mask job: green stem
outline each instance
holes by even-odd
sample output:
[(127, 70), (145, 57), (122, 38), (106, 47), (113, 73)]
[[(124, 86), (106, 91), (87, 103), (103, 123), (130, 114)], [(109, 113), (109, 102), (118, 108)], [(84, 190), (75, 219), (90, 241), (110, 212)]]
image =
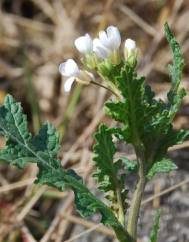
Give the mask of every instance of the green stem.
[(117, 184), (117, 189), (116, 191), (118, 207), (118, 219), (121, 224), (121, 225), (125, 226), (125, 215), (124, 210), (123, 203), (121, 195), (121, 192), (119, 187)]
[(109, 91), (113, 94), (119, 99), (120, 99), (120, 96), (115, 92), (111, 89), (95, 81), (93, 81), (89, 82), (95, 85), (99, 86)]
[(133, 239), (135, 242), (137, 239), (137, 228), (139, 215), (141, 203), (145, 187), (146, 182), (145, 175), (144, 161), (143, 157), (143, 153), (142, 148), (138, 148), (138, 147), (134, 150), (136, 150), (136, 153), (139, 166), (138, 175), (138, 179), (135, 191), (132, 199), (131, 204), (129, 211), (128, 223), (127, 230), (130, 235)]
[(117, 238), (120, 242), (135, 242), (126, 231), (125, 232), (122, 228), (118, 227), (113, 227), (115, 233)]

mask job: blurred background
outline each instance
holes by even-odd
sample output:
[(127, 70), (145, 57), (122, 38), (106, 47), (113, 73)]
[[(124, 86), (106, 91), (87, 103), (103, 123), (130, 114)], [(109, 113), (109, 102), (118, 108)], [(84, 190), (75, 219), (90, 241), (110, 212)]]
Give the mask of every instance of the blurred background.
[[(95, 190), (95, 181), (90, 177), (93, 170), (92, 155), (92, 148), (93, 142), (92, 135), (101, 121), (111, 124), (110, 120), (105, 116), (102, 108), (105, 100), (110, 96), (106, 90), (93, 86), (83, 87), (76, 83), (70, 93), (65, 93), (63, 89), (64, 82), (58, 72), (58, 65), (68, 58), (80, 59), (79, 55), (74, 47), (75, 38), (87, 32), (94, 36), (109, 25), (115, 25), (119, 27), (123, 39), (128, 38), (135, 39), (140, 50), (140, 55), (138, 68), (140, 75), (147, 75), (147, 82), (151, 84), (158, 97), (164, 98), (170, 85), (166, 66), (171, 60), (171, 53), (163, 34), (163, 24), (167, 20), (182, 46), (186, 62), (182, 84), (189, 91), (189, 0), (183, 0), (53, 0), (0, 0), (0, 103), (2, 103), (6, 94), (10, 93), (19, 101), (21, 101), (25, 112), (28, 116), (29, 129), (36, 134), (42, 122), (48, 119), (58, 128), (62, 138), (62, 147), (60, 154), (64, 168), (74, 168), (84, 179), (90, 189), (100, 197), (101, 195)], [(59, 242), (65, 241), (86, 242), (116, 242), (115, 237), (111, 230), (99, 224), (99, 217), (95, 216), (87, 220), (82, 219), (75, 210), (72, 192), (67, 191), (62, 193), (54, 189), (33, 184), (38, 169), (33, 165), (27, 166), (23, 171), (0, 162), (0, 242), (46, 242), (50, 241)], [(174, 242), (189, 242), (189, 180), (188, 176), (189, 166), (189, 142), (185, 140), (184, 144), (172, 148), (169, 152), (169, 156), (175, 161), (179, 168), (176, 172), (166, 175), (159, 175), (147, 186), (142, 208), (139, 224), (139, 242), (147, 242), (155, 210), (162, 206), (161, 229), (160, 227), (159, 241)], [(182, 108), (176, 118), (174, 125), (176, 129), (189, 128), (188, 116), (189, 112), (189, 98), (188, 93), (184, 100)], [(120, 146), (119, 151), (125, 155), (132, 155), (130, 150)], [(1, 147), (4, 141), (0, 139)]]

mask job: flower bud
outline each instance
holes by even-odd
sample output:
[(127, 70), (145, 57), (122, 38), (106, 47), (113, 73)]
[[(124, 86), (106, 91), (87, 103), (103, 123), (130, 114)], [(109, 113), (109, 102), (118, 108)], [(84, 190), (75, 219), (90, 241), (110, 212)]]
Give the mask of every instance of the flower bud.
[(125, 60), (129, 62), (130, 64), (134, 65), (136, 64), (138, 51), (137, 50), (135, 41), (131, 39), (126, 39), (125, 43), (124, 54)]
[(93, 49), (93, 43), (92, 39), (89, 34), (85, 34), (85, 35), (80, 37), (75, 40), (75, 45), (79, 52), (81, 52), (83, 54), (87, 54), (92, 53)]

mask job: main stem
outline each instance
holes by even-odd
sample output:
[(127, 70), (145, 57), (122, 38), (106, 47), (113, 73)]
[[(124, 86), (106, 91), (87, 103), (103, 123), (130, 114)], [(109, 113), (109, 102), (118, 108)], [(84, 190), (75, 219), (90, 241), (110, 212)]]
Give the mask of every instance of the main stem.
[(117, 227), (113, 227), (115, 233), (117, 238), (120, 242), (135, 242), (128, 233), (121, 228)]
[(135, 149), (136, 153), (139, 167), (138, 174), (138, 179), (135, 191), (132, 199), (131, 204), (129, 211), (128, 223), (127, 230), (130, 235), (133, 239), (135, 242), (137, 239), (137, 227), (140, 209), (142, 199), (145, 187), (146, 180), (145, 177), (145, 171), (144, 164), (143, 153), (142, 148), (138, 147)]

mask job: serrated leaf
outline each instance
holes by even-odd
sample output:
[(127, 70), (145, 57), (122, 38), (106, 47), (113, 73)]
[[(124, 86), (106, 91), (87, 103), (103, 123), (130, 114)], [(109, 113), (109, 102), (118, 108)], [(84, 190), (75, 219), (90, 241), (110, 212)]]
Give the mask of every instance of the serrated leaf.
[(29, 132), (27, 128), (27, 122), (26, 117), (22, 112), (22, 108), (20, 104), (15, 102), (11, 95), (7, 95), (5, 99), (4, 106), (0, 107), (0, 126), (1, 132), (7, 139), (6, 147), (2, 150), (0, 152), (0, 159), (5, 160), (11, 162), (21, 168), (25, 165), (27, 159), (28, 160), (32, 160), (32, 153), (27, 148), (31, 138), (31, 134)]
[[(95, 163), (96, 169), (93, 175), (96, 178), (98, 186), (99, 189), (107, 194), (106, 198), (111, 201), (114, 205), (118, 203), (118, 197), (120, 195), (122, 202), (123, 209), (125, 209), (125, 201), (127, 193), (124, 182), (124, 176), (120, 176), (119, 173), (120, 169), (123, 167), (121, 159), (114, 162), (114, 155), (116, 151), (116, 148), (112, 140), (112, 133), (111, 135), (112, 130), (109, 130), (107, 126), (103, 124), (99, 127), (99, 128), (95, 135), (96, 144), (95, 144), (93, 149), (94, 155), (93, 159)], [(118, 194), (119, 191), (119, 195)]]
[(25, 149), (19, 145), (15, 142), (8, 139), (6, 143), (6, 145), (4, 149), (0, 150), (0, 159), (6, 161), (7, 161), (13, 165), (17, 166), (19, 168), (23, 168), (28, 160), (32, 161), (33, 159), (32, 155)]
[(125, 138), (128, 143), (137, 143), (139, 139), (140, 133), (142, 131), (141, 126), (142, 126), (145, 113), (144, 106), (144, 98), (145, 92), (144, 79), (143, 77), (139, 78), (136, 75), (135, 70), (126, 62), (121, 68), (119, 76), (115, 76), (116, 84), (121, 93), (122, 93), (123, 99), (122, 101), (112, 102), (106, 102), (106, 110), (107, 114), (117, 121), (123, 123), (123, 127), (125, 134), (124, 133)]
[(154, 220), (153, 225), (150, 236), (150, 241), (148, 242), (157, 242), (158, 236), (159, 226), (160, 222), (161, 210), (160, 209), (156, 211), (158, 212), (156, 212)]
[(161, 173), (168, 173), (177, 169), (177, 166), (169, 159), (162, 159), (164, 160), (154, 163), (153, 165), (148, 172), (147, 176), (148, 180), (152, 179), (156, 174)]
[(102, 202), (95, 197), (83, 183), (82, 179), (73, 171), (65, 171), (61, 166), (61, 162), (57, 158), (57, 154), (59, 146), (59, 141), (58, 136), (54, 128), (50, 124), (46, 124), (42, 127), (37, 136), (32, 137), (27, 128), (26, 116), (24, 115), (20, 104), (15, 101), (9, 94), (5, 99), (4, 105), (0, 107), (0, 125), (1, 135), (5, 136), (7, 139), (6, 147), (0, 151), (0, 159), (4, 159), (12, 164), (22, 167), (29, 162), (36, 162), (38, 166), (39, 170), (36, 183), (47, 184), (55, 187), (62, 191), (65, 186), (70, 188), (74, 191), (76, 204), (77, 209), (82, 216), (88, 216), (96, 213), (100, 213), (102, 218), (101, 217), (103, 223), (112, 227), (116, 233), (119, 232), (126, 242), (130, 242), (131, 241), (130, 237), (119, 222), (113, 212)]
[(96, 143), (93, 148), (94, 154), (93, 160), (94, 160), (96, 168), (96, 170), (93, 175), (97, 180), (98, 184), (100, 190), (107, 192), (108, 191), (115, 191), (116, 189), (116, 171), (113, 162), (114, 155), (116, 151), (116, 149), (112, 140), (112, 137), (107, 127), (104, 124), (99, 127), (99, 130), (95, 133), (95, 137)]
[(51, 158), (55, 158), (56, 157), (60, 147), (60, 140), (59, 135), (54, 126), (48, 122), (44, 124), (43, 125), (39, 131), (38, 135), (35, 136), (32, 141), (33, 145), (36, 146), (36, 151), (43, 151), (48, 152), (48, 154)]
[(177, 90), (179, 86), (182, 75), (182, 73), (184, 66), (184, 59), (181, 50), (180, 46), (176, 40), (176, 39), (170, 29), (167, 22), (166, 24), (165, 22), (164, 28), (167, 40), (168, 40), (170, 46), (173, 53), (173, 64), (171, 65), (169, 65), (169, 69), (172, 80), (172, 90), (177, 91)]
[(27, 125), (27, 120), (26, 115), (23, 114), (23, 111), (21, 106), (20, 103), (16, 103), (11, 95), (7, 95), (5, 99), (4, 105), (0, 109), (0, 119), (1, 129), (5, 135), (13, 137), (18, 142), (16, 143), (23, 142), (26, 146), (29, 140), (30, 142), (31, 135), (28, 130)]
[(181, 80), (182, 76), (182, 72), (185, 64), (184, 61), (180, 46), (176, 40), (167, 23), (166, 23), (164, 27), (166, 36), (167, 39), (171, 48), (173, 55), (173, 64), (168, 66), (171, 77), (171, 80), (172, 84), (171, 89), (168, 94), (168, 99), (171, 105), (170, 112), (170, 118), (173, 119), (178, 110), (179, 109), (183, 98), (186, 94), (185, 90), (184, 89), (179, 87)]

